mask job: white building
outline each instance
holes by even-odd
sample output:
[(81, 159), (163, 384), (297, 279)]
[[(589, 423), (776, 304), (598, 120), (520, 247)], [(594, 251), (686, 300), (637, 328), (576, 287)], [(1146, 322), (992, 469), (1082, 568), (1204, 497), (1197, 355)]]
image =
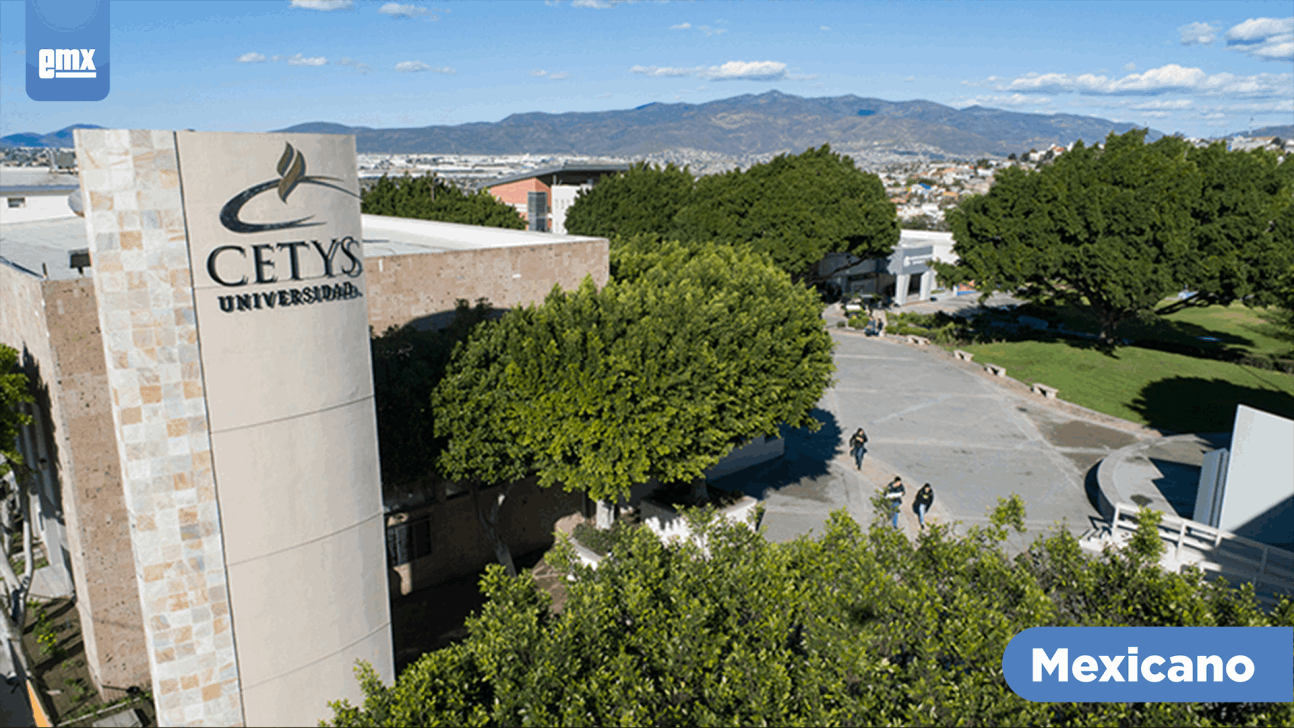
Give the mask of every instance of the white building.
[(69, 203), (69, 196), (80, 188), (76, 173), (57, 172), (43, 167), (0, 167), (0, 224), (71, 217), (75, 214)]

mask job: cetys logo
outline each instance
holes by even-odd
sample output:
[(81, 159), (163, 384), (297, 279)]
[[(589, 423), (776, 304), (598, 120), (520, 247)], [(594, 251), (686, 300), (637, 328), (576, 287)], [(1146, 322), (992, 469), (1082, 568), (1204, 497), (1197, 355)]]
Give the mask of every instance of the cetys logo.
[(271, 190), (276, 190), (281, 203), (287, 204), (289, 195), (301, 184), (319, 185), (337, 190), (357, 198), (358, 194), (330, 182), (343, 182), (338, 177), (306, 176), (306, 160), (303, 154), (289, 143), (285, 143), (285, 148), (276, 166), (279, 178), (260, 183), (241, 192), (229, 200), (221, 210), (219, 219), (222, 225), (232, 232), (245, 234), (321, 225), (324, 222), (311, 222), (313, 215), (285, 221), (261, 223), (244, 221), (240, 216), (243, 207), (255, 197)]
[(1294, 627), (1045, 627), (1028, 629), (1015, 636), (1005, 650), (1002, 661), (1004, 676), (1012, 690), (1023, 698), (1038, 702), (1294, 702)]
[(109, 91), (110, 47), (109, 0), (26, 0), (26, 92), (35, 101), (97, 101), (105, 98)]

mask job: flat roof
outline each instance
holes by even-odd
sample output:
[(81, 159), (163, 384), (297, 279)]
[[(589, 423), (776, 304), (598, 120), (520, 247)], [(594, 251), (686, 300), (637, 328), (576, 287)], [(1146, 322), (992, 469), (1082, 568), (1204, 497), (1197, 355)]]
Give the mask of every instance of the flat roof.
[[(362, 221), (365, 258), (398, 255), (439, 253), (452, 251), (548, 245), (596, 240), (601, 238), (506, 229), (363, 214)], [(65, 280), (81, 277), (76, 269), (68, 267), (70, 250), (89, 248), (84, 219), (77, 217), (0, 224), (0, 257), (36, 275), (43, 274), (42, 263), (51, 280)], [(87, 267), (85, 277), (91, 275)]]
[(506, 175), (495, 179), (486, 180), (481, 184), (481, 188), (486, 189), (499, 185), (546, 175), (558, 173), (603, 172), (621, 172), (626, 171), (630, 168), (630, 164), (625, 162), (581, 163), (568, 163), (552, 165)]
[(0, 194), (13, 195), (61, 192), (70, 192), (79, 188), (79, 178), (77, 174), (64, 172), (53, 173), (46, 167), (0, 167)]
[(426, 253), (557, 244), (597, 240), (602, 238), (488, 227), (365, 214), (362, 218), (365, 257)]
[[(66, 280), (82, 277), (76, 269), (68, 267), (70, 250), (89, 248), (84, 219), (73, 216), (53, 219), (0, 224), (0, 257), (36, 275), (43, 274), (42, 263), (51, 280)], [(85, 268), (85, 277), (89, 277), (91, 269)]]

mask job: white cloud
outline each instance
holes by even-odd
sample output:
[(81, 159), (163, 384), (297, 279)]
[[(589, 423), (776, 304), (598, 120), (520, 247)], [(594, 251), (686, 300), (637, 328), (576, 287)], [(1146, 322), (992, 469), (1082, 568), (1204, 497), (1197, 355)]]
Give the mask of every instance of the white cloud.
[(428, 19), (434, 21), (440, 19), (433, 14), (431, 9), (421, 7), (410, 4), (402, 4), (391, 2), (383, 5), (377, 12), (394, 17), (407, 18), (412, 18), (424, 16), (430, 16)]
[(1123, 66), (1122, 70), (1126, 72), (1132, 72), (1136, 70), (1136, 63), (1130, 62)]
[(995, 76), (990, 76), (982, 81), (962, 81), (961, 84), (966, 86), (977, 87), (981, 87), (988, 86), (999, 81), (999, 77)]
[(692, 28), (691, 23), (685, 22), (677, 25), (670, 26), (670, 29), (680, 30), (684, 30)]
[(907, 83), (915, 82), (916, 79), (915, 76), (909, 76), (902, 80)]
[(680, 77), (692, 75), (697, 69), (690, 69), (674, 67), (668, 67), (646, 66), (636, 65), (630, 69), (630, 73), (637, 73), (653, 77)]
[(975, 105), (995, 107), (1005, 106), (1010, 107), (1033, 106), (1041, 106), (1050, 104), (1052, 100), (1047, 97), (1037, 97), (1016, 93), (1008, 95), (983, 95), (968, 99), (965, 103), (969, 105)]
[(304, 54), (299, 53), (293, 56), (288, 56), (276, 55), (270, 58), (275, 62), (286, 61), (288, 65), (299, 66), (320, 66), (328, 64), (326, 57), (304, 57)]
[(265, 55), (257, 52), (250, 52), (239, 56), (236, 60), (237, 63), (262, 63), (266, 62), (267, 58)]
[(1069, 102), (1071, 106), (1079, 106), (1101, 108), (1112, 108), (1142, 110), (1178, 110), (1190, 108), (1194, 105), (1194, 101), (1190, 99), (1154, 99), (1148, 100), (1126, 99), (1082, 99)]
[(328, 11), (348, 9), (353, 6), (353, 0), (291, 0), (291, 7), (296, 8), (324, 11)]
[(1294, 17), (1277, 19), (1271, 18), (1260, 18), (1247, 20), (1229, 29), (1224, 36), (1228, 49), (1241, 51), (1251, 56), (1262, 60), (1283, 61), (1294, 59)]
[(366, 73), (372, 70), (372, 68), (366, 64), (357, 61), (349, 57), (343, 57), (338, 63), (340, 65), (352, 67), (361, 73)]
[(1287, 96), (1294, 74), (1260, 74), (1249, 76), (1238, 76), (1228, 73), (1208, 74), (1201, 69), (1169, 64), (1140, 74), (1130, 74), (1118, 80), (1094, 74), (1029, 73), (998, 86), (998, 90), (1025, 93), (1061, 93), (1070, 92), (1094, 95), (1153, 95), (1175, 92), (1246, 97)]
[(398, 72), (427, 72), (427, 71), (444, 74), (453, 74), (457, 72), (451, 67), (434, 67), (420, 61), (404, 61), (396, 64), (395, 69)]
[(830, 31), (831, 29), (829, 26), (823, 25), (821, 27), (820, 25), (820, 30), (825, 31)]
[(559, 80), (567, 78), (570, 75), (565, 72), (551, 72), (537, 69), (535, 70), (529, 71), (529, 75), (533, 77), (544, 77), (555, 80)]
[(786, 77), (786, 63), (770, 61), (729, 61), (720, 66), (713, 66), (698, 72), (699, 76), (712, 80), (738, 80), (771, 81), (780, 80)]
[(704, 25), (696, 27), (707, 36), (719, 35), (727, 32), (727, 30), (722, 28), (712, 28), (711, 26)]
[(1211, 44), (1215, 39), (1219, 27), (1202, 22), (1196, 22), (1181, 26), (1177, 29), (1180, 34), (1181, 44), (1186, 46)]

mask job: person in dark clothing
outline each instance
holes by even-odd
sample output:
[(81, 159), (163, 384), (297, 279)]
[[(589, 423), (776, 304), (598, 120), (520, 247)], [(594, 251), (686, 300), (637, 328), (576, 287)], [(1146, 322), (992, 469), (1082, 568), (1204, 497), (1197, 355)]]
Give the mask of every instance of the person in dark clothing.
[(868, 440), (863, 428), (860, 427), (851, 437), (850, 442), (851, 454), (854, 458), (856, 462), (856, 468), (860, 470), (864, 454), (864, 447)]
[(885, 496), (890, 505), (892, 517), (892, 524), (894, 528), (899, 529), (898, 523), (901, 507), (902, 499), (905, 493), (905, 488), (900, 477), (896, 475), (887, 487)]
[(933, 489), (930, 483), (927, 483), (918, 490), (915, 497), (914, 505), (921, 529), (924, 529), (924, 517), (928, 512), (933, 503), (934, 498)]

